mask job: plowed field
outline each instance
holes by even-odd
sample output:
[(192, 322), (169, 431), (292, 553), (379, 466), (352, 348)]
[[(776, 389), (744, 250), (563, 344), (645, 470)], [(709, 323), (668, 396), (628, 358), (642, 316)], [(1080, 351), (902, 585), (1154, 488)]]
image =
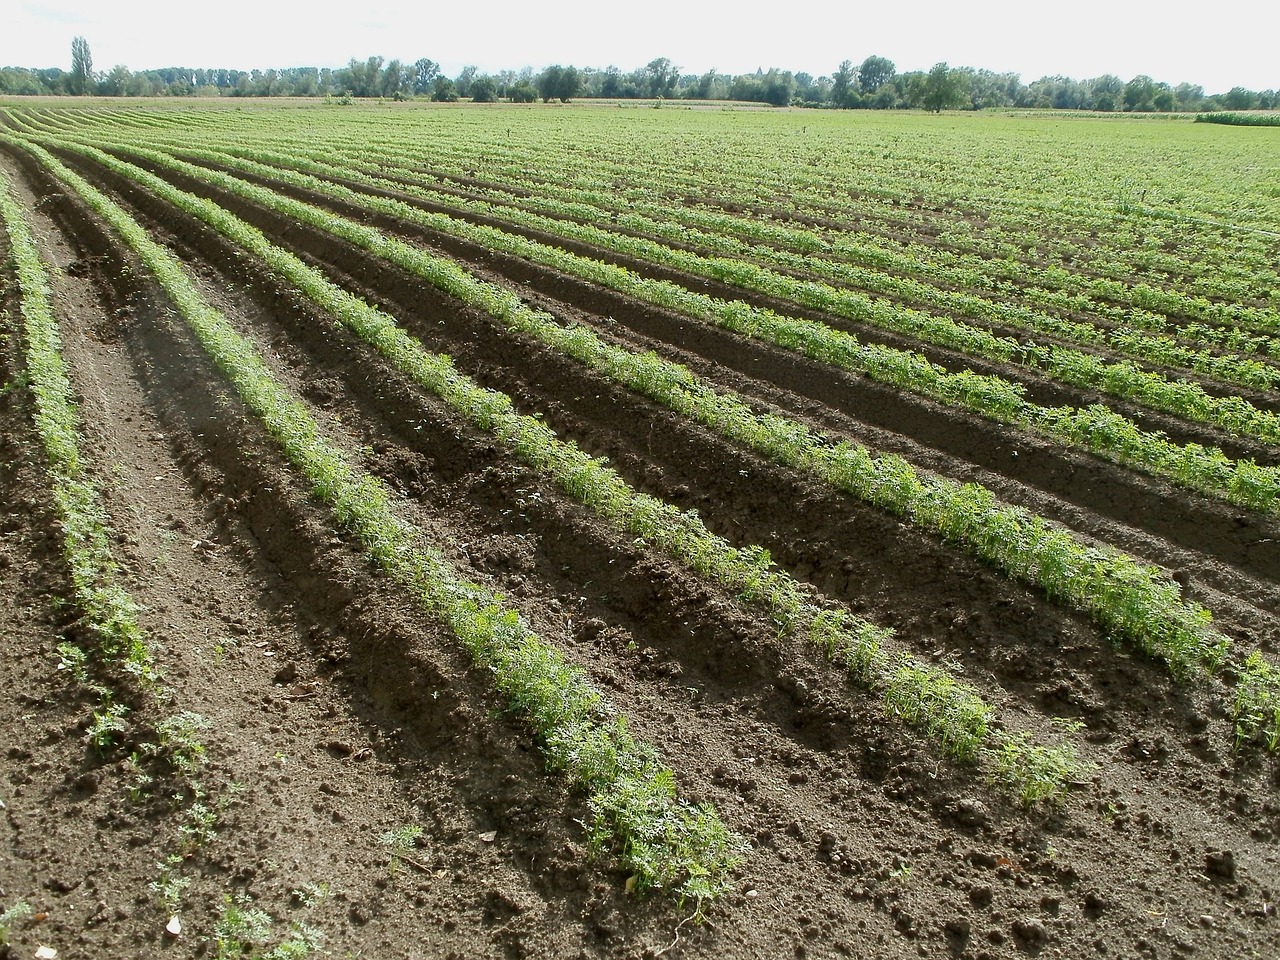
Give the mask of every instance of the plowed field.
[[(0, 411), (0, 814), (0, 914), (24, 904), (0, 932), (0, 957), (29, 958), (44, 944), (66, 957), (1274, 957), (1280, 949), (1280, 686), (1266, 686), (1280, 649), (1279, 446), (1266, 424), (1280, 412), (1280, 152), (1273, 130), (1120, 120), (884, 117), (567, 108), (0, 106), (0, 172), (43, 262), (79, 423), (80, 460), (100, 495), (117, 581), (132, 595), (161, 683), (140, 684), (110, 664), (75, 590), (40, 433), (16, 257), (4, 262)], [(385, 490), (397, 518), (573, 667), (672, 772), (681, 811), (705, 804), (732, 834), (733, 862), (704, 896), (685, 873), (648, 884), (622, 827), (599, 833), (595, 802), (553, 757), (550, 737), (460, 640), (451, 620), (387, 567), (324, 497), (209, 350), (154, 264), (89, 191), (112, 204), (180, 264), (200, 301), (250, 344), (270, 377), (338, 455)], [(808, 465), (668, 401), (557, 344), (555, 330), (587, 330), (608, 347), (684, 367), (684, 398), (706, 387), (825, 449), (862, 447), (993, 510), (1015, 505), (1104, 572), (1083, 591), (1046, 563), (1013, 568), (963, 525), (890, 504), (888, 472), (860, 496)], [(261, 250), (279, 249), (487, 389), (731, 549), (738, 581), (586, 501), (520, 443), (423, 383), (290, 274)], [(1039, 410), (1104, 412), (1157, 442), (1257, 472), (1214, 486), (1109, 443), (1095, 420), (1070, 444), (1048, 433), (1051, 414), (1003, 412), (929, 385), (968, 370)], [(897, 380), (767, 332), (773, 316), (810, 324), (923, 363)], [(839, 664), (813, 641), (825, 616), (883, 627), (869, 662)], [(1040, 795), (999, 758), (1034, 747), (1060, 760)], [(1121, 561), (1150, 602), (1132, 621), (1106, 620)], [(425, 263), (461, 270), (505, 307), (431, 279)], [(180, 714), (199, 735), (190, 769), (162, 732)], [(956, 745), (963, 704), (985, 709), (970, 746)], [(677, 289), (756, 319), (722, 324)], [(756, 585), (763, 570), (801, 599), (789, 607)], [(108, 704), (127, 704), (119, 730), (97, 737)], [(1183, 627), (1196, 639), (1189, 654), (1161, 645)], [(909, 673), (935, 685), (904, 693)], [(1240, 705), (1258, 675), (1262, 699)]]

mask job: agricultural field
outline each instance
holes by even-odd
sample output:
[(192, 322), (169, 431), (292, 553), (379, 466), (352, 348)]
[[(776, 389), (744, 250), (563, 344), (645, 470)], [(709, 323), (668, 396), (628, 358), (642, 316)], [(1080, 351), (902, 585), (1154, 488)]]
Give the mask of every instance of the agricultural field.
[(0, 530), (1, 727), (0, 957), (65, 957), (1275, 957), (1280, 926), (1280, 131), (1159, 119), (660, 109), (606, 105), (77, 104), (0, 102)]

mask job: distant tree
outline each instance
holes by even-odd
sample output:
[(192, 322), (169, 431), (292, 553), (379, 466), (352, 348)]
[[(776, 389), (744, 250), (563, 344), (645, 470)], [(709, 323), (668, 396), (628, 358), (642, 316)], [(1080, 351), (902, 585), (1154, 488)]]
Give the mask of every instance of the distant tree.
[(1093, 110), (1109, 112), (1117, 110), (1121, 102), (1121, 98), (1126, 86), (1116, 75), (1107, 74), (1088, 82), (1091, 104)]
[(126, 65), (115, 65), (103, 79), (100, 85), (100, 92), (107, 96), (123, 96), (131, 75)]
[(1204, 96), (1203, 86), (1186, 83), (1181, 83), (1174, 90), (1174, 95), (1178, 108), (1184, 110), (1197, 110)]
[(860, 66), (858, 72), (858, 80), (861, 91), (865, 94), (874, 92), (884, 84), (893, 79), (896, 73), (896, 68), (894, 62), (886, 58), (877, 56), (868, 56)]
[(763, 101), (774, 106), (786, 106), (790, 104), (795, 87), (794, 79), (791, 73), (787, 71), (781, 71), (771, 68), (763, 80)]
[(679, 76), (678, 69), (667, 57), (653, 59), (642, 69), (649, 96), (654, 97), (670, 97), (674, 91)]
[(957, 69), (965, 78), (969, 103), (973, 110), (1012, 106), (1018, 101), (1023, 91), (1023, 86), (1018, 75), (1010, 73), (998, 74), (988, 70), (975, 70), (966, 67)]
[(416, 61), (412, 67), (413, 75), (413, 81), (412, 88), (414, 93), (418, 95), (424, 95), (433, 91), (433, 86), (436, 78), (440, 73), (440, 66), (433, 60), (423, 58)]
[(472, 83), (478, 72), (478, 67), (474, 65), (469, 65), (464, 67), (458, 76), (455, 80), (455, 87), (460, 97), (467, 97), (471, 96), (470, 88)]
[(438, 75), (433, 82), (432, 94), (431, 99), (436, 102), (455, 102), (458, 98), (454, 81), (446, 76)]
[(842, 61), (832, 78), (830, 101), (832, 105), (838, 108), (846, 108), (852, 105), (853, 85), (856, 79), (856, 73), (849, 59)]
[(482, 75), (474, 78), (469, 85), (469, 95), (472, 101), (478, 103), (492, 103), (498, 100), (498, 84), (494, 78), (486, 75)]
[(1244, 110), (1253, 109), (1256, 105), (1257, 97), (1254, 92), (1240, 86), (1235, 86), (1221, 97), (1222, 105), (1229, 110)]
[(581, 76), (576, 68), (554, 65), (545, 69), (538, 77), (537, 88), (545, 103), (555, 98), (565, 103), (579, 94), (581, 87)]
[(86, 39), (80, 35), (72, 40), (71, 51), (72, 59), (70, 72), (67, 83), (68, 91), (74, 95), (83, 95), (93, 92), (94, 84), (91, 53)]
[(1155, 109), (1154, 100), (1157, 90), (1155, 82), (1151, 77), (1144, 75), (1137, 75), (1125, 85), (1122, 96), (1122, 100), (1126, 111), (1149, 112)]
[(600, 95), (605, 98), (613, 98), (621, 95), (622, 87), (622, 75), (619, 68), (611, 65), (605, 69), (601, 80)]
[(508, 97), (512, 103), (534, 103), (538, 98), (538, 92), (532, 84), (527, 80), (521, 80), (512, 85), (508, 90)]
[(352, 57), (347, 67), (335, 72), (335, 84), (341, 90), (357, 97), (376, 97), (381, 95), (384, 57), (371, 55), (364, 63)]
[(942, 110), (964, 105), (967, 95), (967, 77), (960, 71), (951, 69), (947, 63), (939, 62), (931, 69), (924, 79), (920, 106), (939, 114)]
[(413, 68), (407, 66), (397, 59), (393, 59), (386, 65), (381, 74), (378, 93), (382, 98), (404, 99), (412, 89)]

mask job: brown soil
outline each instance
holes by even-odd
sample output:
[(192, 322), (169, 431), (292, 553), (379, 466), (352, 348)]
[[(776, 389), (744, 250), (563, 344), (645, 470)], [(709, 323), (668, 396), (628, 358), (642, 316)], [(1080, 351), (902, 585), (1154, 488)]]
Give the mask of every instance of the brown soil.
[[(692, 923), (689, 904), (626, 895), (626, 876), (585, 848), (585, 801), (542, 768), (533, 738), (444, 631), (377, 574), (288, 471), (281, 456), (200, 354), (162, 294), (104, 226), (17, 150), (0, 160), (17, 184), (48, 262), (91, 463), (106, 497), (124, 580), (141, 604), (173, 702), (139, 706), (140, 721), (183, 710), (209, 718), (202, 783), (219, 818), (211, 841), (184, 846), (169, 783), (130, 798), (129, 742), (100, 754), (85, 746), (91, 696), (56, 668), (59, 641), (82, 639), (48, 497), (16, 335), (3, 341), (0, 405), (0, 679), (14, 694), (0, 701), (1, 909), (23, 900), (38, 913), (10, 930), (9, 956), (27, 958), (47, 944), (64, 957), (217, 956), (216, 925), (226, 897), (246, 896), (274, 917), (277, 943), (293, 923), (320, 930), (331, 957), (1016, 957), (1270, 957), (1280, 941), (1280, 769), (1275, 760), (1232, 755), (1225, 684), (1174, 685), (1154, 664), (1116, 649), (1090, 624), (929, 536), (760, 460), (562, 360), (346, 245), (200, 187), (369, 301), (382, 303), (415, 335), (594, 453), (607, 456), (633, 484), (700, 513), (724, 537), (768, 547), (780, 566), (887, 625), (920, 657), (956, 666), (1015, 726), (1046, 735), (1054, 715), (1084, 721), (1081, 751), (1093, 769), (1059, 808), (1025, 811), (977, 772), (947, 763), (909, 728), (885, 719), (875, 698), (775, 631), (751, 608), (602, 525), (195, 221), (88, 163), (76, 164), (190, 265), (203, 292), (259, 349), (342, 447), (404, 495), (405, 507), (467, 576), (500, 591), (584, 669), (676, 769), (683, 795), (711, 802), (751, 847), (731, 892)], [(998, 492), (1160, 564), (1192, 572), (1192, 590), (1244, 644), (1280, 648), (1280, 529), (1094, 460), (1004, 435), (995, 427), (662, 313), (535, 267), (405, 228), (558, 314), (674, 358), (762, 404)], [(150, 886), (179, 851), (181, 937), (163, 932), (170, 915)], [(424, 833), (398, 865), (380, 837), (410, 825)], [(17, 292), (7, 284), (4, 305), (14, 323)]]

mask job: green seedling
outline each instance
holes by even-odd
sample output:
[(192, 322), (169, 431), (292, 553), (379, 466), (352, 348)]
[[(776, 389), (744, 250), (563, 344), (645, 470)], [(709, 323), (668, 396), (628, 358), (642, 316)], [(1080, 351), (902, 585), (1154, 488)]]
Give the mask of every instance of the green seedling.
[(27, 902), (20, 901), (0, 913), (0, 945), (7, 944), (11, 927), (20, 921), (33, 915), (33, 909)]
[(399, 871), (402, 859), (415, 849), (418, 841), (424, 834), (423, 828), (416, 825), (409, 825), (385, 832), (379, 839), (380, 844), (389, 848), (390, 853), (389, 870), (393, 875)]
[(93, 718), (85, 736), (91, 747), (100, 753), (106, 752), (127, 730), (125, 719), (129, 709), (122, 704), (110, 704), (93, 712)]

